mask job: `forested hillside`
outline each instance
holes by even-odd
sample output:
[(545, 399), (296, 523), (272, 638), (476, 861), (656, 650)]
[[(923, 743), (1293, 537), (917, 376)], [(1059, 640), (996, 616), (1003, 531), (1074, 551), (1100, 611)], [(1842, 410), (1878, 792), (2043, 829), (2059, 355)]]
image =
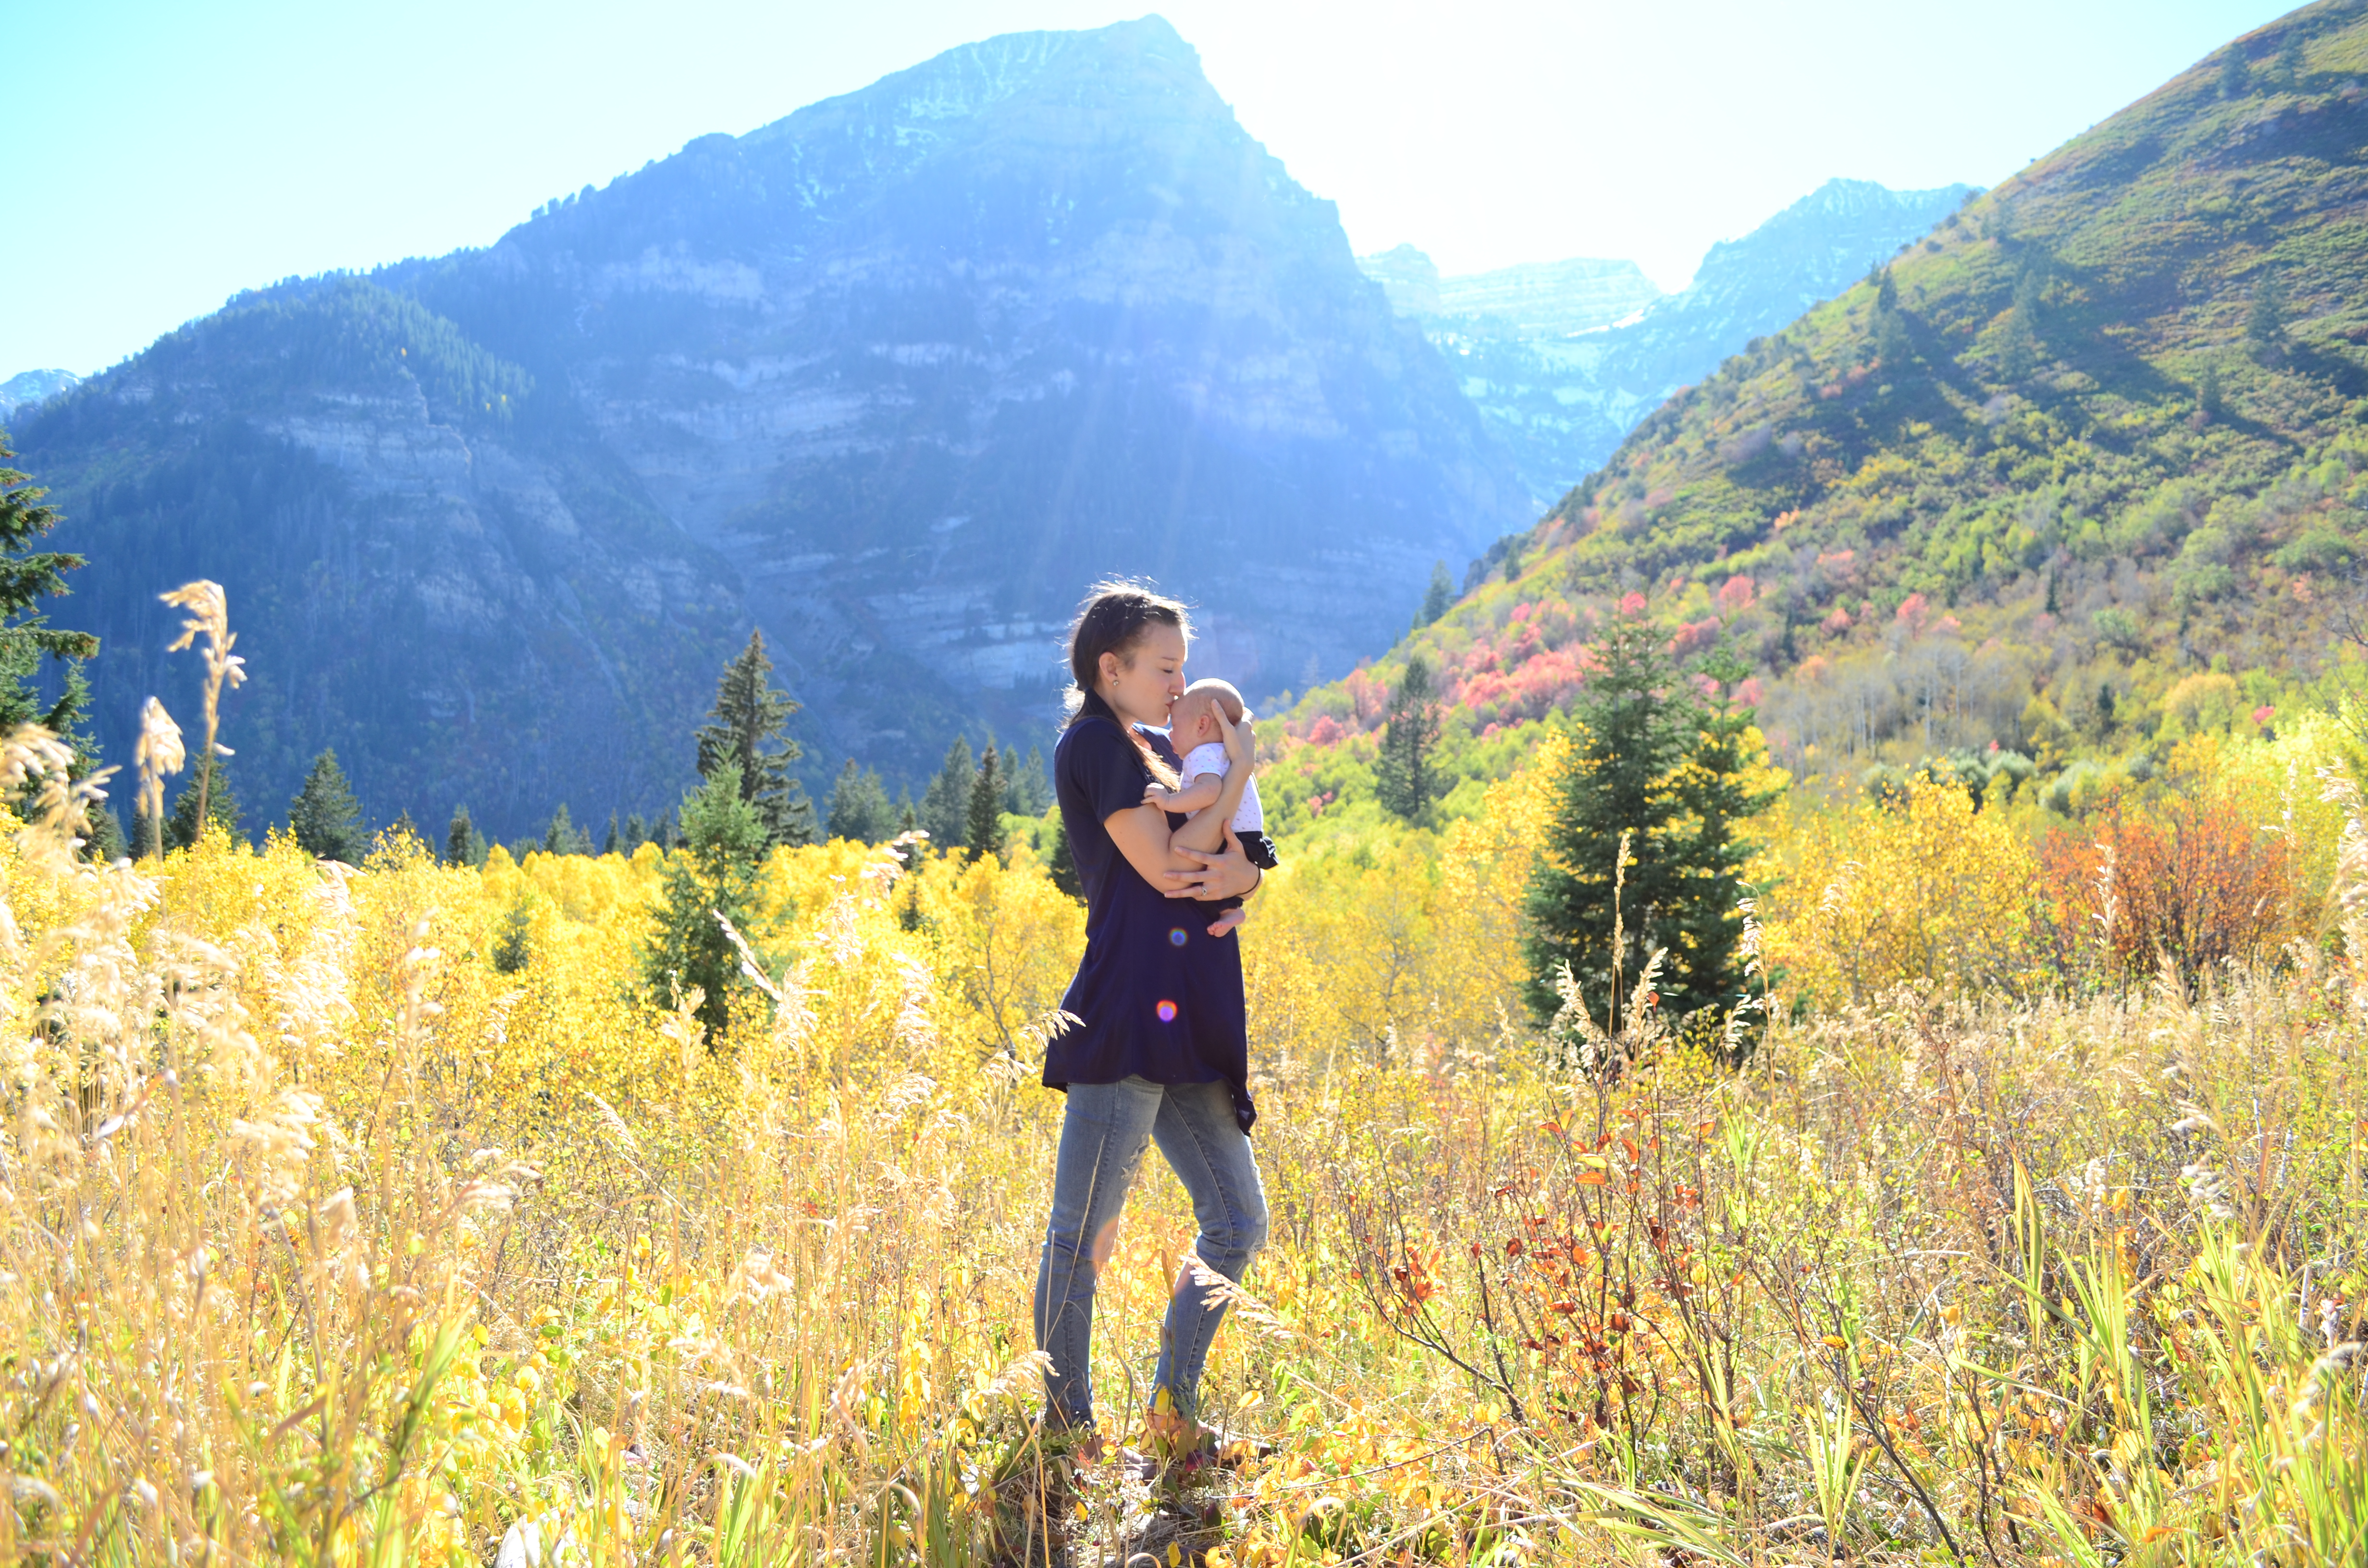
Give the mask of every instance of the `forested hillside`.
[(1906, 255), (1671, 399), (1533, 529), (1498, 542), (1484, 585), (1376, 668), (1306, 699), (1296, 729), (1325, 736), (1375, 729), (1409, 651), (1437, 665), (1457, 732), (1475, 742), (1557, 708), (1584, 678), (1588, 631), (1615, 602), (1635, 594), (1670, 626), (1679, 653), (1733, 646), (1777, 759), (1796, 770), (1849, 772), (1956, 749), (2024, 751), (2044, 767), (2080, 756), (2082, 777), (2148, 769), (2185, 733), (2274, 727), (2281, 707), (2340, 703), (2359, 602), (2353, 585), (2368, 514), (2368, 23), (2351, 7), (2320, 4), (2242, 39), (1968, 205)]

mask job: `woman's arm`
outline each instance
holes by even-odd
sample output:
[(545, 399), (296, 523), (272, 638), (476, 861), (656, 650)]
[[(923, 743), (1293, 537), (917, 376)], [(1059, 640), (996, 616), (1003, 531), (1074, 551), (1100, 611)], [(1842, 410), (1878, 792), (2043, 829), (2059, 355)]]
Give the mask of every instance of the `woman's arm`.
[(1249, 723), (1232, 725), (1220, 705), (1212, 708), (1228, 756), (1228, 767), (1216, 800), (1188, 823), (1174, 830), (1171, 839), (1172, 847), (1216, 853), (1224, 842), (1224, 831), (1236, 812), (1255, 765), (1254, 731)]

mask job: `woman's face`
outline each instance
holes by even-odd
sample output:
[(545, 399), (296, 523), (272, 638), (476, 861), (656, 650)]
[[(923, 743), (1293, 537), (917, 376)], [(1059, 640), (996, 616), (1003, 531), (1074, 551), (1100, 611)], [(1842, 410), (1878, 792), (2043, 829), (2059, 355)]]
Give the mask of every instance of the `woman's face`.
[(1182, 669), (1187, 656), (1187, 642), (1180, 629), (1155, 622), (1125, 654), (1105, 653), (1101, 656), (1100, 695), (1127, 722), (1156, 726), (1165, 725), (1171, 706), (1186, 688)]

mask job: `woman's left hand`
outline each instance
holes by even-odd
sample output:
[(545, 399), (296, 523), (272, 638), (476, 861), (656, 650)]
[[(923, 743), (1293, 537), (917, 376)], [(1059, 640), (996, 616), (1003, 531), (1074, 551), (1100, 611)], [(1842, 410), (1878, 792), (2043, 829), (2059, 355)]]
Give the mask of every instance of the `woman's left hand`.
[(1237, 726), (1229, 721), (1221, 704), (1212, 704), (1211, 711), (1219, 728), (1221, 740), (1227, 754), (1229, 767), (1255, 769), (1255, 731), (1248, 718)]
[(1177, 845), (1172, 852), (1200, 863), (1201, 869), (1195, 871), (1169, 871), (1162, 873), (1170, 885), (1166, 891), (1166, 897), (1213, 900), (1250, 893), (1258, 884), (1263, 874), (1250, 862), (1232, 827), (1226, 827), (1223, 852), (1210, 854)]

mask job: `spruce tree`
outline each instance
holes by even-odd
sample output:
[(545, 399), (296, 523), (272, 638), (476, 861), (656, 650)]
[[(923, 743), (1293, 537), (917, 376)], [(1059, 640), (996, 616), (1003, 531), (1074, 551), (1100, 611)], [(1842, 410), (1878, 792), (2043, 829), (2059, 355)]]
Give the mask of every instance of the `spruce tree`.
[(589, 854), (591, 847), (588, 835), (574, 824), (568, 806), (563, 801), (558, 806), (548, 824), (540, 846), (546, 854), (558, 855)]
[(1679, 903), (1685, 872), (1674, 854), (1679, 804), (1675, 778), (1692, 732), (1679, 679), (1663, 650), (1663, 634), (1640, 615), (1620, 614), (1607, 623), (1595, 650), (1600, 667), (1590, 675), (1570, 718), (1567, 761), (1548, 783), (1550, 816), (1543, 836), (1541, 858), (1526, 898), (1527, 999), (1541, 1020), (1551, 1018), (1561, 1004), (1554, 983), (1559, 964), (1567, 962), (1592, 1017), (1615, 1031), (1623, 1021), (1628, 996), (1615, 994), (1615, 863), (1623, 834), (1630, 837), (1631, 857), (1619, 894), (1618, 991), (1632, 989), (1651, 950), (1671, 940), (1665, 927)]
[(290, 829), (299, 846), (313, 857), (359, 867), (368, 856), (369, 839), (360, 823), (360, 806), (338, 764), (333, 747), (319, 753), (289, 811)]
[(600, 852), (604, 856), (620, 853), (621, 847), (621, 835), (618, 814), (612, 810)]
[(757, 808), (744, 797), (736, 764), (726, 759), (700, 787), (685, 797), (680, 810), (684, 847), (667, 858), (662, 895), (643, 953), (643, 976), (656, 1005), (668, 1007), (696, 986), (704, 995), (695, 1014), (713, 1037), (726, 1027), (732, 994), (745, 983), (738, 955), (715, 916), (721, 913), (760, 954), (766, 933), (758, 926), (756, 899), (768, 834)]
[(1003, 846), (1002, 814), (1004, 784), (996, 745), (990, 739), (983, 754), (971, 790), (966, 813), (964, 846), (972, 857), (1000, 856)]
[(1024, 761), (1007, 761), (1005, 810), (1011, 814), (1039, 817), (1052, 802), (1053, 792), (1041, 751), (1032, 745)]
[(1081, 882), (1070, 847), (1064, 817), (1055, 810), (1050, 817), (1050, 838), (1046, 858), (1048, 873), (1055, 887), (1071, 898), (1082, 903), (1084, 898)]
[(628, 856), (634, 854), (643, 843), (649, 841), (652, 835), (647, 824), (639, 812), (630, 812), (624, 822), (622, 851)]
[(1456, 598), (1455, 587), (1442, 561), (1434, 562), (1434, 570), (1415, 622), (1417, 629), (1435, 623), (1452, 608)]
[[(1599, 662), (1571, 715), (1567, 759), (1549, 782), (1550, 815), (1526, 903), (1527, 997), (1540, 1019), (1550, 1018), (1560, 1006), (1554, 979), (1566, 961), (1592, 1017), (1614, 1031), (1625, 1025), (1629, 997), (1653, 951), (1666, 952), (1656, 989), (1660, 1012), (1676, 1019), (1738, 999), (1739, 869), (1751, 848), (1736, 836), (1741, 823), (1771, 799), (1747, 782), (1759, 761), (1750, 713), (1723, 696), (1706, 700), (1667, 657), (1663, 633), (1639, 615), (1622, 614), (1607, 624), (1595, 650)], [(1715, 686), (1741, 675), (1740, 667), (1722, 657), (1707, 666)], [(1615, 865), (1623, 835), (1630, 840), (1624, 876)], [(1615, 881), (1620, 940), (1615, 951)]]
[(916, 810), (916, 824), (929, 835), (931, 846), (941, 852), (964, 844), (968, 827), (969, 799), (974, 777), (973, 756), (966, 738), (958, 734), (949, 748), (939, 773), (933, 778)]
[(483, 864), (489, 847), (486, 841), (474, 827), (464, 803), (456, 807), (448, 828), (444, 857), (447, 863), (456, 866), (478, 866)]
[(2274, 274), (2264, 274), (2255, 285), (2246, 324), (2246, 335), (2256, 358), (2266, 365), (2281, 360), (2286, 344), (2284, 299), (2280, 281)]
[(1439, 792), (1431, 760), (1440, 732), (1440, 716), (1429, 665), (1421, 654), (1411, 655), (1389, 706), (1386, 725), (1374, 767), (1376, 797), (1384, 809), (1407, 821), (1417, 820)]
[(1684, 877), (1669, 924), (1675, 939), (1660, 992), (1663, 1010), (1675, 1017), (1703, 1009), (1725, 1013), (1742, 1002), (1745, 993), (1738, 950), (1742, 936), (1743, 868), (1759, 846), (1741, 835), (1748, 821), (1772, 805), (1781, 791), (1772, 785), (1755, 782), (1766, 760), (1755, 726), (1756, 710), (1736, 703), (1732, 693), (1750, 671), (1731, 652), (1722, 649), (1701, 665), (1713, 688), (1688, 704), (1695, 729), (1676, 782), (1681, 813), (1672, 847)]
[(803, 750), (787, 733), (788, 720), (801, 706), (785, 692), (771, 685), (772, 665), (765, 651), (761, 631), (755, 631), (743, 653), (731, 662), (720, 680), (710, 722), (697, 731), (698, 766), (701, 777), (712, 778), (727, 762), (737, 769), (744, 799), (757, 809), (770, 845), (810, 843), (816, 836), (814, 810), (791, 767)]
[[(97, 654), (99, 641), (89, 633), (51, 628), (36, 608), (41, 600), (70, 593), (63, 575), (86, 564), (79, 554), (29, 550), (61, 520), (55, 509), (40, 503), (47, 492), (6, 462), (15, 454), (4, 433), (0, 431), (0, 734), (31, 721), (64, 737), (74, 733), (87, 699), (87, 687), (80, 678), (79, 662)], [(43, 656), (69, 661), (65, 687), (59, 700), (44, 710), (38, 700), (35, 683)], [(88, 772), (78, 744), (76, 778)]]
[(877, 772), (861, 769), (851, 756), (845, 763), (831, 793), (825, 828), (828, 838), (869, 844), (882, 843), (895, 835), (895, 812)]
[(197, 819), (200, 796), (204, 797), (207, 821), (235, 841), (242, 841), (242, 811), (233, 794), (225, 758), (200, 758), (176, 800), (173, 812), (165, 825), (165, 841), (168, 848), (189, 848), (198, 839)]

